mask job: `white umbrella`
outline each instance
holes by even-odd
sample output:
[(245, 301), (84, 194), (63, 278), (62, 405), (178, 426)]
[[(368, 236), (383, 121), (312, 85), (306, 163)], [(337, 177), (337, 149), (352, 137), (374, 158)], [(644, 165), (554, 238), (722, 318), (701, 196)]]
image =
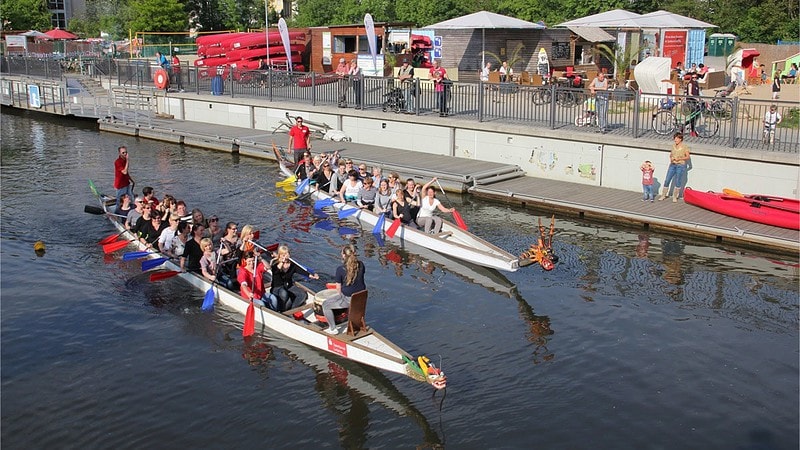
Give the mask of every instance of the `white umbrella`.
[(22, 33), (22, 35), (27, 37), (31, 37), (35, 39), (51, 40), (52, 38), (48, 35), (42, 32), (40, 32), (35, 30), (31, 30), (24, 33)]
[(482, 56), (481, 69), (485, 66), (485, 55), (484, 51), (485, 43), (485, 29), (542, 29), (546, 28), (544, 25), (530, 22), (515, 18), (485, 11), (481, 11), (423, 27), (429, 29), (481, 29), (482, 35)]
[(718, 26), (688, 17), (666, 11), (661, 10), (642, 15), (636, 20), (640, 27), (645, 28), (716, 28)]

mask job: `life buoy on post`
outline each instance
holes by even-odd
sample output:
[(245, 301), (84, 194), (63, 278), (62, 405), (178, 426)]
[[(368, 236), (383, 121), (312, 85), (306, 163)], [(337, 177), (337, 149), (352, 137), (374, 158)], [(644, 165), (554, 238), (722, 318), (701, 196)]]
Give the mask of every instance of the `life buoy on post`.
[(153, 80), (155, 85), (158, 89), (166, 89), (169, 84), (169, 76), (166, 70), (162, 68), (158, 68), (155, 72), (153, 76)]

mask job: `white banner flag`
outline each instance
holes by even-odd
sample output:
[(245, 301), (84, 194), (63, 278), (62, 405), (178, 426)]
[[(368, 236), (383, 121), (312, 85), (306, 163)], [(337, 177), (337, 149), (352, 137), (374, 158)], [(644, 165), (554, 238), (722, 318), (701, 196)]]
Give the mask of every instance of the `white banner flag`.
[(286, 21), (281, 17), (278, 23), (278, 28), (285, 51), (288, 58), (288, 71), (291, 72), (293, 64), (292, 55), (289, 37), (288, 29)]
[(376, 73), (374, 74), (378, 76), (384, 75), (382, 73), (378, 73), (377, 60), (377, 49), (376, 45), (377, 43), (376, 39), (373, 19), (371, 14), (367, 13), (364, 18), (364, 22), (366, 34), (373, 62), (373, 67)]

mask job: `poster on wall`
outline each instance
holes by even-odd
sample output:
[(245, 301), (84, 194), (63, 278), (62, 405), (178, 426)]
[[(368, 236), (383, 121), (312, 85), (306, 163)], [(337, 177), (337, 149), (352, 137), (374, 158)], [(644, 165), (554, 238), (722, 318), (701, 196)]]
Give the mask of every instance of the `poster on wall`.
[(331, 32), (322, 32), (322, 63), (326, 65), (332, 65), (332, 47)]
[(664, 32), (663, 39), (663, 56), (671, 59), (671, 67), (676, 67), (677, 62), (681, 62), (686, 61), (687, 30), (668, 30)]
[(41, 108), (40, 90), (38, 85), (28, 85), (28, 94), (29, 106), (33, 108)]
[(375, 61), (371, 54), (358, 54), (357, 58), (358, 64), (365, 76), (376, 76), (381, 77), (383, 76), (384, 60), (384, 55), (382, 54), (376, 55)]
[(658, 35), (657, 31), (653, 30), (647, 30), (642, 33), (642, 38), (639, 55), (640, 53), (639, 63), (645, 59), (650, 56), (658, 56), (658, 49), (659, 45), (658, 40)]

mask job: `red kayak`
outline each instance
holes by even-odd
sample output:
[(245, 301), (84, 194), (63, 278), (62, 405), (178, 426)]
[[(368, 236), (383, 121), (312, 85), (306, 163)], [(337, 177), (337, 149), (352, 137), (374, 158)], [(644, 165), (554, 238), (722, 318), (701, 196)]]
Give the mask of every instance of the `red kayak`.
[(796, 230), (800, 230), (800, 200), (756, 194), (748, 195), (730, 195), (726, 193), (696, 191), (686, 187), (684, 194), (684, 199), (686, 203), (725, 215), (768, 225)]

